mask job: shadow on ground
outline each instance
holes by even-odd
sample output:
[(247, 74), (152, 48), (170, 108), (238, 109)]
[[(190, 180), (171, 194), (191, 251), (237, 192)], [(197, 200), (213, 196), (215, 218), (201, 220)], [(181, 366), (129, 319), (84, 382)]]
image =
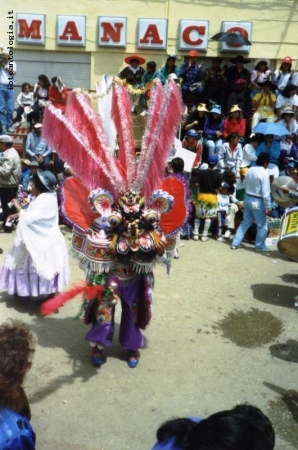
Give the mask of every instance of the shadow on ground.
[(289, 308), (294, 308), (294, 297), (298, 294), (297, 287), (286, 286), (275, 284), (261, 284), (255, 284), (251, 285), (251, 290), (252, 288), (254, 298), (264, 303), (265, 303), (277, 306), (281, 306)]

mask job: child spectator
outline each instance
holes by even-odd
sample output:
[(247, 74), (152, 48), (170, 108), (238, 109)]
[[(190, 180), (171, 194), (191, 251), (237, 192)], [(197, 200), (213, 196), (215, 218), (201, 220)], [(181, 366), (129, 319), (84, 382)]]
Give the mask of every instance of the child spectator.
[(22, 120), (22, 116), (26, 107), (31, 110), (26, 113), (27, 118), (27, 122), (31, 123), (33, 119), (33, 105), (34, 101), (33, 96), (33, 92), (31, 92), (31, 85), (28, 83), (23, 83), (21, 89), (22, 89), (20, 93), (17, 98), (18, 107), (17, 110), (17, 114), (15, 118), (14, 120), (13, 118), (13, 123), (15, 123), (17, 127), (21, 125), (20, 124)]
[(183, 148), (197, 154), (196, 155), (195, 160), (194, 159), (193, 167), (199, 166), (201, 162), (202, 156), (202, 144), (198, 139), (199, 137), (195, 129), (189, 129), (186, 133), (185, 138), (182, 144), (182, 148)]
[(224, 182), (223, 182), (220, 187), (217, 195), (217, 201), (218, 205), (217, 210), (217, 218), (218, 222), (217, 241), (221, 242), (225, 242), (226, 240), (224, 237), (225, 221), (229, 211), (229, 207), (230, 201), (228, 193), (230, 187), (228, 183)]

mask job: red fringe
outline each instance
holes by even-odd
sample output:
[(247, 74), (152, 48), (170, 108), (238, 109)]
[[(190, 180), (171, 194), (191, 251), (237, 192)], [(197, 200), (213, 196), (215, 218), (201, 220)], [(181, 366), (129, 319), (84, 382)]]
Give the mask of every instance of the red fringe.
[(104, 290), (104, 286), (100, 285), (93, 286), (89, 286), (84, 282), (76, 285), (71, 289), (58, 295), (51, 299), (43, 303), (40, 308), (41, 313), (44, 317), (53, 313), (60, 307), (80, 294), (84, 293), (87, 299), (91, 299), (96, 298), (98, 294)]

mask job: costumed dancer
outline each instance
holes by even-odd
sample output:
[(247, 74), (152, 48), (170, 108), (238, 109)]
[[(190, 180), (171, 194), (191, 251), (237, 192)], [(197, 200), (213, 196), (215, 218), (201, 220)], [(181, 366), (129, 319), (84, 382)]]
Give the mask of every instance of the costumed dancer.
[(56, 178), (51, 172), (38, 169), (31, 179), (32, 188), (31, 192), (33, 199), (27, 209), (22, 209), (21, 205), (17, 199), (13, 199), (12, 204), (18, 212), (7, 218), (13, 222), (18, 220), (17, 235), (13, 245), (6, 256), (0, 276), (2, 286), (11, 295), (22, 297), (38, 297), (42, 295), (53, 296), (68, 284), (69, 278), (68, 251), (62, 234), (59, 227), (56, 187), (57, 182)]
[[(104, 362), (103, 348), (111, 346), (113, 337), (115, 305), (121, 300), (122, 310), (119, 339), (121, 344), (127, 351), (128, 366), (132, 368), (137, 366), (139, 359), (139, 350), (145, 343), (140, 329), (145, 329), (150, 320), (153, 282), (153, 267), (158, 260), (163, 261), (170, 250), (174, 253), (176, 235), (187, 219), (187, 205), (185, 181), (170, 176), (163, 180), (163, 173), (176, 131), (182, 115), (182, 106), (179, 92), (174, 82), (168, 82), (164, 88), (158, 80), (154, 81), (150, 105), (142, 147), (137, 164), (135, 158), (135, 146), (133, 137), (130, 99), (121, 81), (115, 77), (111, 86), (112, 104), (111, 117), (118, 133), (119, 145), (118, 157), (114, 156), (109, 146), (102, 122), (92, 108), (88, 96), (79, 90), (72, 91), (64, 117), (51, 106), (47, 108), (44, 118), (44, 137), (72, 167), (78, 178), (67, 178), (62, 189), (62, 213), (73, 225), (72, 250), (86, 274), (86, 282), (42, 305), (42, 314), (47, 315), (82, 291), (83, 295), (82, 313), (86, 324), (91, 324), (91, 328), (86, 337), (92, 347), (91, 360), (98, 367)], [(168, 107), (175, 103), (175, 108)]]

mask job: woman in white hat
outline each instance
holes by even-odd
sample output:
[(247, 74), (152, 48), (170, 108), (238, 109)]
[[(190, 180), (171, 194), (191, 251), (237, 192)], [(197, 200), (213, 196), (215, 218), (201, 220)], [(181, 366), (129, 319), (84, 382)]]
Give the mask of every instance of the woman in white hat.
[(232, 105), (232, 106), (229, 113), (228, 118), (225, 119), (224, 123), (223, 136), (225, 139), (232, 133), (236, 132), (239, 136), (239, 137), (243, 139), (245, 135), (246, 131), (246, 122), (243, 118), (241, 107), (240, 109), (238, 105)]
[(209, 112), (207, 108), (206, 109), (206, 104), (200, 103), (194, 112), (188, 116), (186, 123), (184, 127), (186, 131), (190, 129), (195, 129), (202, 138), (203, 135), (204, 127), (207, 115)]
[(58, 222), (58, 208), (56, 190), (57, 179), (50, 171), (39, 170), (32, 176), (32, 195), (34, 199), (24, 211), (16, 198), (12, 201), (15, 208), (18, 212), (8, 217), (8, 220), (14, 221), (18, 220), (17, 235), (14, 243), (6, 256), (0, 276), (2, 288), (8, 291), (10, 295), (21, 297), (38, 297), (42, 295), (53, 296), (67, 285), (69, 280), (69, 274), (68, 253), (64, 238), (60, 230)]
[(281, 119), (278, 123), (286, 127), (293, 137), (296, 132), (298, 128), (297, 123), (294, 117), (294, 112), (291, 105), (286, 105), (281, 111)]

